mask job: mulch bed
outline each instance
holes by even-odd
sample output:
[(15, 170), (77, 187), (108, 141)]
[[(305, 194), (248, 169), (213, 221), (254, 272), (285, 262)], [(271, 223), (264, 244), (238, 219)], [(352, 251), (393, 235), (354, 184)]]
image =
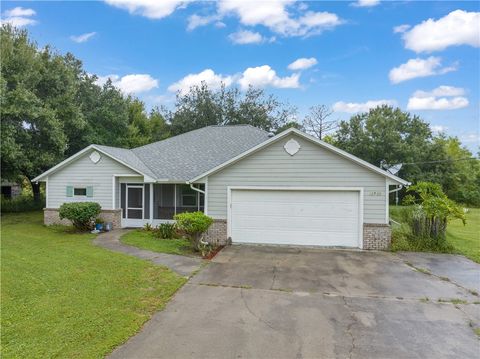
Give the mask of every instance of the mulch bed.
[(226, 246), (221, 245), (223, 246), (219, 246), (216, 248), (206, 256), (203, 257), (203, 259), (211, 260), (212, 259)]

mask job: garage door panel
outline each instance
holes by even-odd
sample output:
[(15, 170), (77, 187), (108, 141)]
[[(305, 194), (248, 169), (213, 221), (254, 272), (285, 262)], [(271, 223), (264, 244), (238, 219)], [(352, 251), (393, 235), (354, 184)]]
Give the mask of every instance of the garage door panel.
[(235, 214), (245, 214), (262, 212), (274, 215), (305, 216), (310, 216), (320, 212), (326, 217), (338, 217), (339, 213), (343, 216), (358, 216), (358, 203), (316, 203), (288, 202), (269, 203), (247, 202), (234, 202), (231, 207), (235, 206)]
[(310, 216), (308, 217), (297, 217), (279, 216), (271, 217), (267, 215), (261, 216), (239, 216), (232, 220), (232, 229), (244, 229), (269, 228), (283, 230), (289, 230), (293, 228), (298, 231), (306, 230), (311, 227), (314, 227), (323, 231), (356, 231), (358, 227), (358, 221), (356, 217), (345, 217), (341, 218), (337, 217), (322, 218)]
[(335, 246), (359, 247), (359, 191), (306, 191), (284, 190), (232, 190), (231, 197), (231, 216), (230, 223), (232, 240), (236, 242), (253, 243)]

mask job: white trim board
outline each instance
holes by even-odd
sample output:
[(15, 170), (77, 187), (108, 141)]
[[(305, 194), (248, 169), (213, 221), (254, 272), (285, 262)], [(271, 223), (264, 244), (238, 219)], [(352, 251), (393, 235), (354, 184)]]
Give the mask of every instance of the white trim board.
[(114, 160), (128, 168), (138, 173), (139, 175), (144, 177), (144, 182), (154, 182), (155, 180), (151, 177), (142, 172), (121, 160), (102, 150), (95, 145), (89, 145), (89, 146), (80, 151), (61, 162), (40, 175), (36, 177), (31, 181), (35, 182), (42, 181), (42, 177), (43, 178), (67, 165), (85, 153), (93, 149)]
[(190, 180), (187, 182), (195, 182), (220, 170), (256, 152), (290, 134), (295, 134), (328, 150), (352, 161), (374, 172), (392, 180), (396, 183), (407, 185), (411, 183), (400, 178), (359, 158), (329, 144), (294, 128), (290, 128), (250, 149), (233, 158)]
[(227, 186), (227, 239), (232, 237), (231, 229), (232, 211), (232, 190), (247, 190), (270, 191), (279, 191), (283, 190), (288, 191), (344, 191), (359, 192), (359, 209), (358, 248), (363, 249), (363, 236), (364, 214), (364, 189), (361, 187), (309, 187), (287, 186)]

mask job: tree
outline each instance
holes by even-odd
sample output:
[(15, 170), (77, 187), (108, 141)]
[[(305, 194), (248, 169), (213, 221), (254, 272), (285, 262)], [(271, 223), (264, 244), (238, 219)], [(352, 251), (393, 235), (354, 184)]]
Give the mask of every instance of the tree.
[(229, 125), (248, 124), (265, 130), (274, 132), (292, 118), (296, 110), (290, 106), (281, 102), (272, 95), (267, 95), (263, 90), (250, 87), (243, 93), (237, 87), (227, 88), (223, 85), (217, 90), (210, 89), (203, 81), (200, 85), (192, 86), (187, 93), (178, 92), (177, 94), (174, 112), (167, 112), (166, 116), (171, 124), (171, 130), (173, 135), (179, 134), (210, 125)]
[(151, 141), (160, 141), (170, 137), (170, 127), (162, 114), (160, 109), (157, 107), (152, 109), (149, 116), (149, 130), (151, 137)]
[(379, 167), (381, 160), (389, 164), (406, 163), (412, 163), (411, 165), (402, 167), (399, 175), (411, 181), (422, 180), (424, 175), (422, 166), (413, 164), (419, 162), (423, 162), (435, 158), (432, 143), (433, 136), (428, 124), (417, 116), (413, 116), (406, 112), (387, 106), (381, 106), (364, 113), (353, 116), (349, 121), (341, 121), (338, 129), (334, 136), (334, 145), (367, 161)]
[(434, 143), (438, 146), (442, 148), (442, 151), (445, 155), (442, 171), (442, 176), (437, 182), (442, 184), (443, 189), (448, 196), (458, 202), (468, 205), (480, 206), (480, 160), (474, 157), (472, 153), (466, 148), (462, 146), (458, 138), (454, 137), (447, 137), (443, 134), (434, 138)]
[[(75, 101), (77, 84), (76, 79), (77, 73), (71, 66), (71, 58), (54, 54), (48, 47), (38, 51), (36, 44), (29, 41), (27, 31), (14, 29), (8, 25), (1, 25), (1, 66), (0, 80), (2, 92), (1, 97), (1, 136), (2, 142), (1, 155), (2, 177), (16, 179), (21, 176), (26, 176), (29, 180), (62, 160), (68, 145), (68, 137), (85, 126), (78, 102)], [(31, 183), (35, 200), (40, 200), (40, 184)]]
[(290, 128), (295, 128), (299, 130), (304, 131), (303, 125), (295, 121), (291, 121), (284, 124), (284, 125), (280, 127), (276, 130), (276, 134), (278, 134)]
[(317, 105), (310, 108), (310, 113), (306, 115), (303, 121), (303, 126), (306, 132), (316, 137), (321, 140), (324, 135), (338, 127), (338, 120), (329, 120), (329, 119), (333, 112), (331, 109), (324, 105)]
[(458, 139), (441, 135), (437, 136), (433, 135), (429, 125), (418, 117), (406, 112), (386, 106), (382, 106), (354, 116), (348, 121), (342, 121), (338, 130), (329, 141), (333, 140), (334, 145), (367, 161), (377, 166), (383, 161), (390, 165), (397, 164), (403, 164), (397, 175), (413, 183), (424, 181), (439, 183), (447, 195), (457, 202), (474, 205), (480, 205), (480, 165), (478, 159), (473, 159), (471, 152), (461, 146)]

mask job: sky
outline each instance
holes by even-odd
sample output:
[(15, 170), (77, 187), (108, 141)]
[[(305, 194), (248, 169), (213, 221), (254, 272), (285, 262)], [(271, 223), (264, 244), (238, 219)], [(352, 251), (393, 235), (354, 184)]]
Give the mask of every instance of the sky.
[(458, 137), (471, 151), (478, 152), (480, 117), (480, 2), (442, 1), (388, 1), (368, 0), (336, 1), (304, 1), (282, 0), (256, 1), (221, 0), (217, 2), (203, 1), (108, 0), (104, 1), (33, 1), (29, 2), (1, 1), (1, 21), (27, 28), (32, 38), (41, 46), (49, 44), (62, 53), (71, 52), (83, 62), (86, 72), (98, 75), (100, 84), (109, 78), (125, 93), (132, 94), (143, 100), (149, 108), (162, 105), (169, 107), (174, 105), (175, 95), (204, 80), (212, 89), (224, 84), (244, 89), (251, 85), (263, 88), (281, 100), (297, 107), (301, 118), (313, 105), (326, 105), (335, 110), (331, 119), (345, 119), (383, 103), (390, 104), (417, 115), (431, 124), (433, 130)]

